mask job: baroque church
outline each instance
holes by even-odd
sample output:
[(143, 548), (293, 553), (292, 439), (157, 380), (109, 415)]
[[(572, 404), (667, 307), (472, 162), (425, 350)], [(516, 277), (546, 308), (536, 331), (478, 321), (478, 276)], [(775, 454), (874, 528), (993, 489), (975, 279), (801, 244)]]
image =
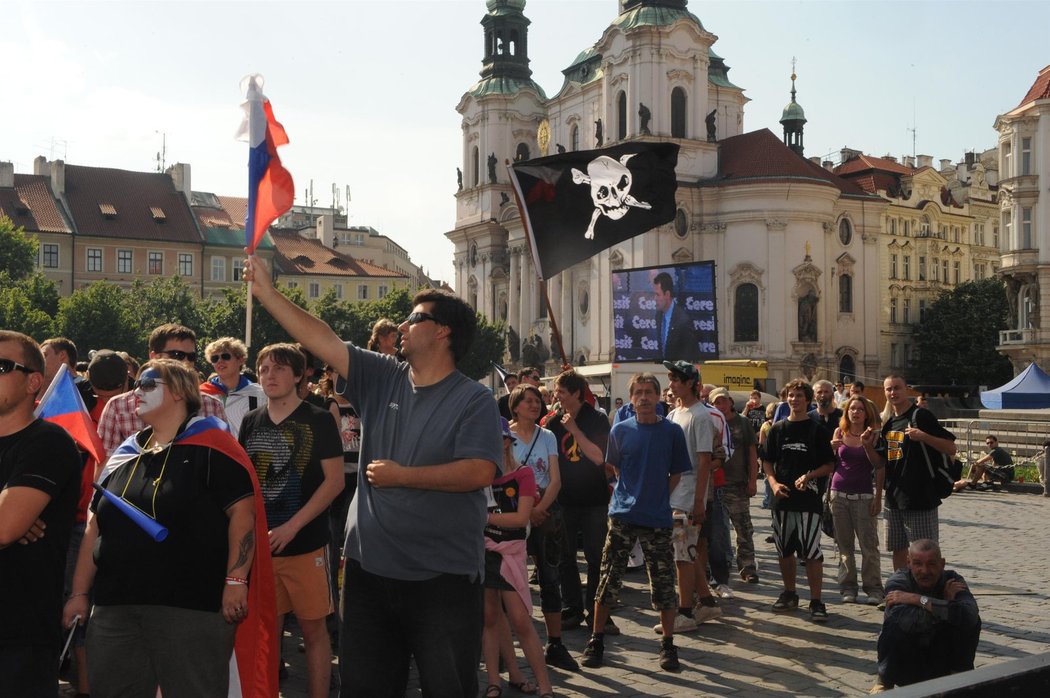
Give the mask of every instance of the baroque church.
[[(791, 98), (783, 112), (781, 137), (766, 128), (745, 131), (745, 90), (729, 80), (727, 62), (712, 49), (717, 39), (687, 7), (687, 0), (620, 0), (618, 12), (593, 46), (585, 48), (563, 72), (563, 85), (550, 97), (531, 77), (525, 0), (487, 0), (483, 19), (484, 49), (481, 79), (466, 91), (456, 108), (462, 116), (462, 162), (455, 228), (445, 235), (454, 243), (455, 289), (483, 315), (508, 326), (508, 364), (547, 362), (553, 372), (561, 360), (551, 339), (551, 316), (559, 329), (567, 358), (576, 365), (612, 362), (613, 344), (610, 273), (615, 270), (708, 260), (715, 261), (719, 359), (765, 359), (774, 386), (798, 376), (848, 380), (879, 375), (879, 257), (877, 241), (886, 201), (804, 157), (804, 111), (796, 99), (795, 76), (791, 75)], [(635, 139), (679, 144), (677, 214), (672, 222), (617, 245), (543, 282), (537, 276), (504, 162), (534, 158), (564, 150), (590, 150)], [(540, 288), (545, 283), (550, 310)]]

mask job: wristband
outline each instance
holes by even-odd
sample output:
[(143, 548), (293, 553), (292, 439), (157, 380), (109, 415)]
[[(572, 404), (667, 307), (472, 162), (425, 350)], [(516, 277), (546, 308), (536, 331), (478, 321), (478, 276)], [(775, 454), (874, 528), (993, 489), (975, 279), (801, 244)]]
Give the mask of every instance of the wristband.
[(78, 593), (72, 593), (69, 598), (72, 598), (80, 596), (89, 596), (89, 592), (80, 592)]
[(233, 577), (227, 576), (225, 580), (226, 585), (248, 585), (248, 580), (243, 578)]

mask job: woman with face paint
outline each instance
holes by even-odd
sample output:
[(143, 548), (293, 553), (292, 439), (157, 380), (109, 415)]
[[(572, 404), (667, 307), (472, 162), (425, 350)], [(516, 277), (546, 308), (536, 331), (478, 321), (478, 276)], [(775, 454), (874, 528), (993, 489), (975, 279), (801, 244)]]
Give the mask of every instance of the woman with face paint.
[[(254, 565), (256, 576), (270, 578), (268, 551), (255, 549), (258, 536), (257, 508), (262, 506), (252, 464), (220, 420), (196, 416), (201, 400), (196, 374), (179, 362), (166, 358), (145, 363), (134, 386), (137, 413), (146, 426), (115, 450), (99, 477), (100, 486), (132, 507), (139, 518), (152, 519), (169, 531), (159, 543), (107, 497), (95, 496), (74, 575), (73, 590), (62, 619), (67, 627), (87, 616), (89, 592), (95, 601), (87, 636), (91, 693), (97, 696), (153, 696), (159, 688), (165, 696), (227, 695), (230, 659), (239, 625), (248, 619), (243, 630), (255, 633), (254, 621), (273, 622), (259, 588), (250, 593), (248, 579)], [(238, 667), (244, 663), (238, 640)]]

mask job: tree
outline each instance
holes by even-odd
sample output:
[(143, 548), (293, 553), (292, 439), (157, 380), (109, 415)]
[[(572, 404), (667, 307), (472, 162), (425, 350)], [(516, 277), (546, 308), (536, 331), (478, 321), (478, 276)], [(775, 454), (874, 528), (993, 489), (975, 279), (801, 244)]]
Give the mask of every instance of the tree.
[(72, 339), (85, 356), (88, 350), (106, 348), (126, 351), (140, 358), (145, 358), (146, 337), (142, 335), (143, 330), (147, 333), (153, 328), (143, 328), (135, 323), (127, 312), (126, 291), (111, 282), (99, 281), (77, 290), (67, 297), (60, 300), (58, 314), (55, 320), (55, 333)]
[(506, 334), (505, 327), (502, 322), (489, 323), (481, 314), (477, 314), (477, 331), (472, 345), (467, 355), (461, 359), (458, 365), (459, 370), (474, 380), (479, 380), (491, 374), (492, 368), (491, 363), (501, 361), (506, 348)]
[(29, 276), (35, 268), (39, 246), (38, 240), (34, 236), (26, 235), (23, 227), (16, 228), (9, 217), (0, 215), (0, 269), (16, 282)]
[(42, 341), (52, 336), (54, 325), (52, 317), (36, 305), (33, 298), (20, 283), (6, 288), (0, 288), (0, 328), (21, 332), (34, 338), (38, 341)]
[(194, 290), (180, 276), (174, 275), (172, 277), (145, 282), (139, 279), (134, 282), (129, 292), (125, 294), (126, 311), (129, 318), (144, 334), (140, 346), (136, 346), (136, 351), (148, 351), (147, 343), (149, 334), (156, 327), (163, 324), (172, 323), (183, 325), (197, 332), (201, 330), (201, 301)]
[(996, 351), (1000, 331), (1008, 328), (1009, 310), (1007, 298), (1001, 281), (995, 278), (964, 283), (951, 290), (943, 292), (927, 310), (924, 322), (917, 327), (915, 335), (919, 358), (913, 372), (917, 383), (972, 385), (999, 385), (1008, 381), (1013, 375), (1012, 367), (1008, 359)]
[[(197, 330), (199, 345), (202, 349), (209, 342), (220, 337), (229, 336), (244, 339), (245, 327), (246, 287), (242, 285), (235, 288), (225, 288), (221, 297), (213, 297), (201, 300), (198, 313), (201, 318), (201, 325)], [(254, 367), (255, 357), (259, 349), (270, 344), (293, 341), (290, 336), (257, 301), (253, 301), (252, 322), (252, 334), (247, 366)], [(278, 290), (298, 306), (305, 308), (307, 305), (301, 289), (278, 285)]]

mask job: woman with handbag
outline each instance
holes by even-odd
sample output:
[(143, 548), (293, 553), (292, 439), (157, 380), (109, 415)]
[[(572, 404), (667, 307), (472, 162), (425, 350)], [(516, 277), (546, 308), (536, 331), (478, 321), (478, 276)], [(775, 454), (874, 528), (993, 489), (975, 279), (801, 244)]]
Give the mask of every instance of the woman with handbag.
[(837, 578), (843, 603), (856, 603), (858, 590), (854, 540), (859, 541), (862, 559), (861, 580), (869, 604), (876, 605), (882, 602), (884, 595), (878, 542), (877, 519), (880, 512), (885, 472), (881, 463), (873, 465), (866, 455), (860, 436), (868, 429), (879, 431), (881, 424), (873, 403), (864, 397), (854, 396), (847, 401), (839, 427), (835, 430), (832, 444), (839, 461), (831, 480), (829, 496), (834, 525), (834, 538), (838, 549), (839, 561)]

